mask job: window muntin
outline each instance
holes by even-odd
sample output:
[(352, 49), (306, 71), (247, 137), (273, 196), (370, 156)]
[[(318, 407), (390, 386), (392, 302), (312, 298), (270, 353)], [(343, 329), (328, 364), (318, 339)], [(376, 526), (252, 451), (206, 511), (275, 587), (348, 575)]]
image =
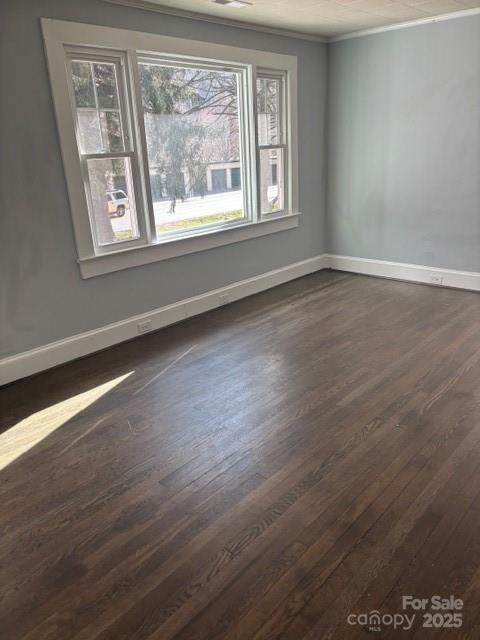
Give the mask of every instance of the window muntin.
[[(88, 205), (90, 222), (94, 244), (98, 252), (116, 249), (119, 243), (129, 243), (143, 241), (137, 210), (136, 181), (133, 175), (138, 171), (135, 151), (132, 147), (129, 132), (129, 122), (128, 103), (123, 72), (125, 62), (123, 57), (101, 56), (78, 50), (69, 53), (72, 102), (76, 123), (77, 142)], [(118, 198), (115, 194), (123, 191), (123, 198)]]
[(286, 145), (285, 106), (285, 74), (276, 72), (261, 72), (257, 73), (256, 90), (257, 126), (258, 147), (257, 162), (259, 189), (259, 206), (261, 215), (278, 214), (286, 210), (286, 179), (288, 150)]
[(139, 72), (150, 187), (157, 239), (161, 240), (171, 234), (186, 234), (212, 227), (223, 226), (247, 220), (251, 215), (246, 199), (242, 176), (248, 163), (242, 141), (242, 131), (246, 128), (242, 96), (246, 70), (201, 64), (173, 63), (166, 60), (139, 60)]

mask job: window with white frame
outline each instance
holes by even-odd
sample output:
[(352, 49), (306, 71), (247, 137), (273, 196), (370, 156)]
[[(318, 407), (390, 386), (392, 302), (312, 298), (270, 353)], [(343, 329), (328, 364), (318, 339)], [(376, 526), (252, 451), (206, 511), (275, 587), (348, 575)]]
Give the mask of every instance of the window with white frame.
[[(138, 64), (150, 184), (149, 190), (153, 205), (156, 238), (189, 234), (199, 230), (239, 223), (252, 218), (252, 210), (249, 206), (245, 175), (249, 163), (245, 143), (246, 131), (245, 104), (246, 68), (230, 68), (217, 64), (204, 65), (199, 62), (172, 61), (152, 58), (141, 59)], [(239, 185), (234, 187), (232, 171), (240, 169)]]
[[(102, 27), (42, 20), (80, 263), (86, 277), (297, 226), (296, 161), (296, 58), (259, 52)], [(100, 266), (91, 266), (96, 259)]]
[(102, 55), (100, 51), (89, 56), (80, 50), (67, 50), (68, 61), (67, 72), (72, 84), (72, 103), (75, 119), (77, 142), (89, 212), (92, 235), (96, 249), (103, 249), (117, 244), (137, 241), (142, 236), (137, 215), (136, 192), (133, 176), (138, 174), (137, 157), (132, 145), (123, 74), (124, 58)]
[(284, 116), (285, 74), (263, 72), (257, 75), (256, 91), (258, 124), (257, 129), (257, 140), (258, 148), (257, 163), (259, 175), (260, 212), (264, 215), (285, 210), (286, 195), (285, 191), (288, 150), (286, 142)]

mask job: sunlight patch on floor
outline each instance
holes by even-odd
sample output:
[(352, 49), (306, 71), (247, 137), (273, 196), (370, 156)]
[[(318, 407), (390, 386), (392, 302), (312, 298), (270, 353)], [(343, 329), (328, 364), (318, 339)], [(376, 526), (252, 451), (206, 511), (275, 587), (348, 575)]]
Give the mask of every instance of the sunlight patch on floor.
[(118, 385), (135, 372), (133, 371), (67, 399), (33, 414), (22, 420), (0, 435), (0, 471), (20, 456), (34, 447), (56, 430)]

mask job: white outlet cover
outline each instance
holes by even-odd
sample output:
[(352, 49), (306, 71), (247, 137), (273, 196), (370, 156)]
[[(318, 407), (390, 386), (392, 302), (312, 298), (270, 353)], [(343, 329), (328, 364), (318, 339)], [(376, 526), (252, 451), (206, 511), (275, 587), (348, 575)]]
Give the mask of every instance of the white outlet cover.
[(147, 333), (152, 330), (152, 323), (149, 319), (149, 321), (141, 322), (137, 324), (137, 329), (139, 334), (142, 334)]

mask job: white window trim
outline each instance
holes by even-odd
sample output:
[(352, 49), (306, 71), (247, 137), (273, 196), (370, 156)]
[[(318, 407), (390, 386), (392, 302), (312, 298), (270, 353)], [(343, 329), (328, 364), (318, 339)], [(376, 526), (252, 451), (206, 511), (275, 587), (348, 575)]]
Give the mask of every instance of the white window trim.
[[(208, 249), (298, 227), (298, 143), (297, 88), (297, 57), (293, 56), (227, 46), (154, 34), (41, 18), (42, 26), (56, 116), (69, 196), (81, 275), (85, 278)], [(95, 252), (88, 214), (88, 208), (77, 145), (74, 116), (70, 101), (66, 46), (99, 47), (141, 56), (151, 54), (183, 57), (250, 66), (252, 89), (256, 86), (256, 69), (287, 73), (286, 103), (289, 114), (286, 133), (288, 151), (288, 211), (279, 215), (270, 214), (233, 225), (202, 230), (183, 237), (169, 238), (156, 243), (131, 246), (119, 245), (119, 249), (100, 254)], [(138, 205), (145, 206), (147, 193), (142, 193)], [(147, 181), (149, 173), (143, 165), (143, 171)], [(256, 124), (249, 129), (256, 133)], [(133, 105), (134, 115), (139, 105)], [(249, 142), (255, 147), (256, 139)], [(251, 187), (256, 194), (256, 184)], [(139, 210), (139, 217), (145, 214)]]
[(284, 214), (293, 210), (292, 198), (293, 186), (291, 183), (291, 173), (289, 169), (290, 157), (289, 128), (290, 124), (288, 115), (289, 109), (287, 94), (288, 80), (286, 71), (279, 71), (275, 69), (266, 69), (258, 67), (256, 76), (260, 78), (277, 78), (280, 82), (280, 91), (279, 104), (280, 108), (279, 119), (279, 139), (276, 144), (260, 144), (257, 133), (256, 158), (257, 180), (260, 181), (260, 151), (267, 149), (282, 149), (283, 157), (283, 182), (284, 186), (283, 201), (283, 208), (279, 211), (262, 213), (261, 206), (260, 189), (257, 193), (258, 200), (257, 205), (260, 216), (266, 218), (273, 215)]

